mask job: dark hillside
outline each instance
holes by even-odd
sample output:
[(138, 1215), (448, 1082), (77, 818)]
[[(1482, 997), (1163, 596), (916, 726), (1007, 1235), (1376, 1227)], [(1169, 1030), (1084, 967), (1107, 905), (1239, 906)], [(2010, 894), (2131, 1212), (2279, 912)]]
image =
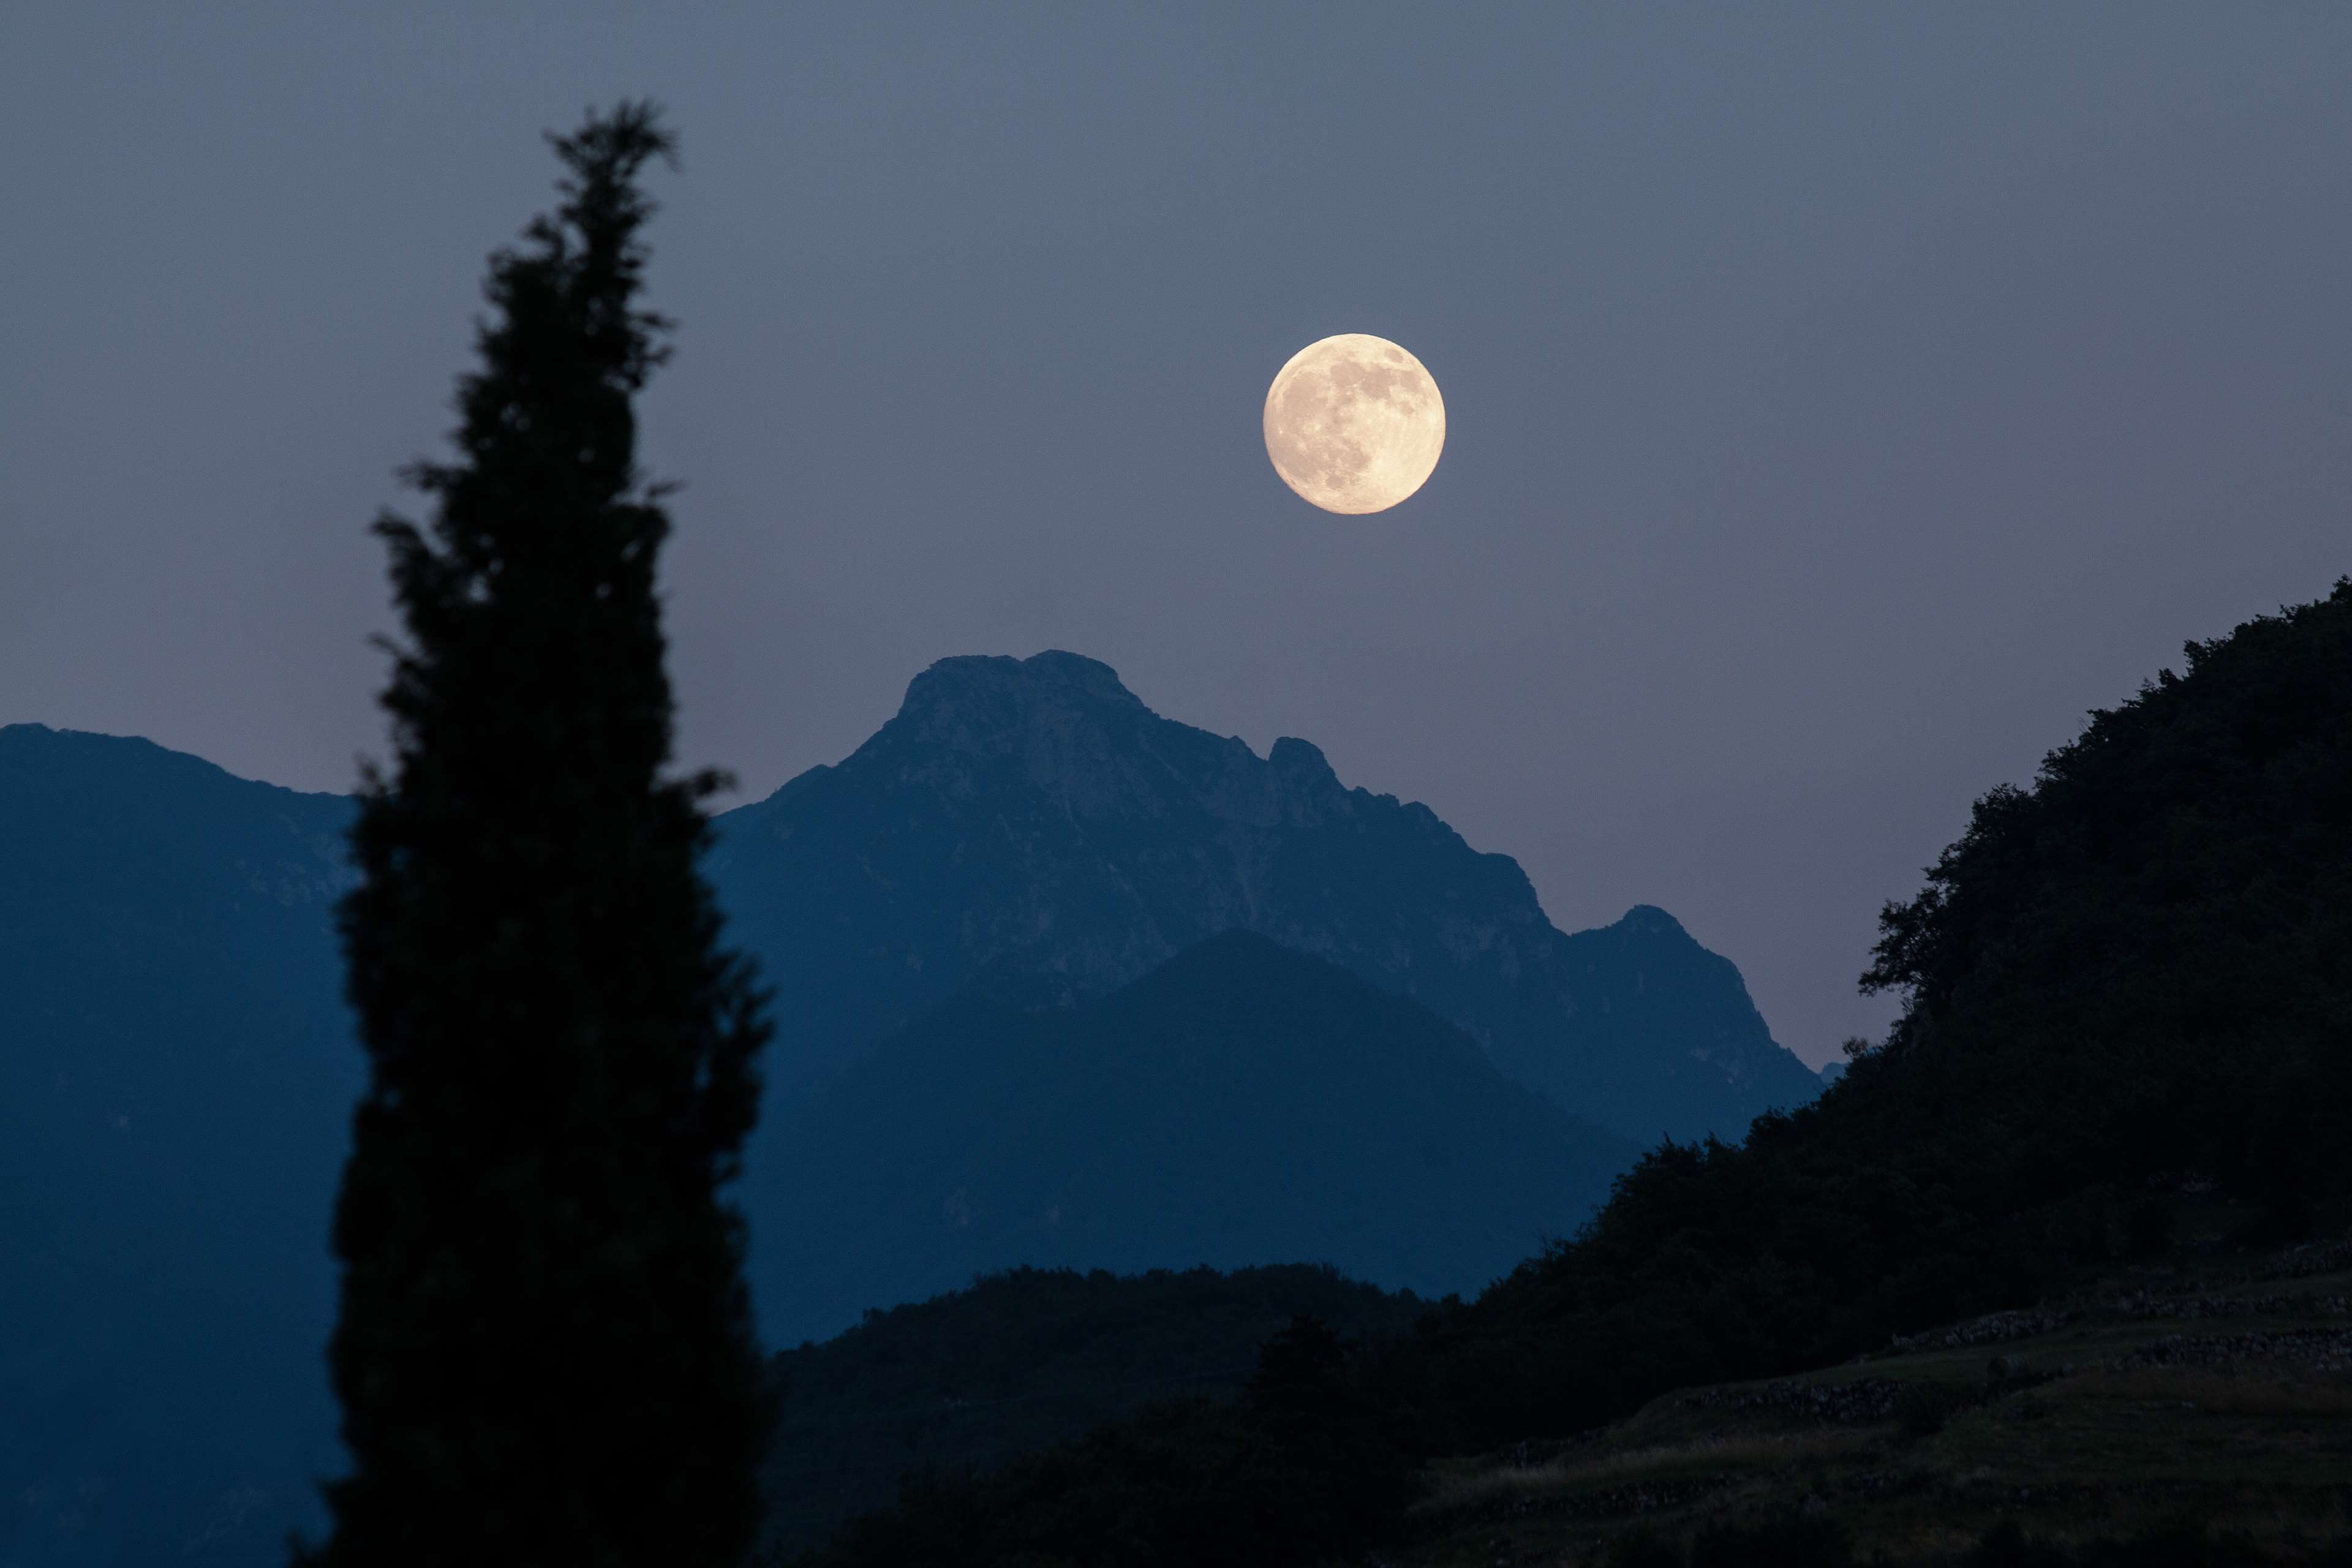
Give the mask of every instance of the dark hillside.
[(1206, 1268), (1129, 1275), (1022, 1268), (981, 1279), (969, 1289), (878, 1312), (836, 1338), (779, 1353), (772, 1362), (782, 1410), (765, 1470), (771, 1546), (796, 1550), (821, 1544), (848, 1517), (891, 1502), (905, 1474), (968, 1475), (1072, 1437), (1145, 1403), (1237, 1394), (1255, 1370), (1260, 1347), (1300, 1313), (1314, 1317), (1352, 1341), (1404, 1334), (1429, 1305), (1408, 1293), (1387, 1293), (1320, 1268), (1294, 1265), (1220, 1272)]
[(1900, 1023), (1812, 1107), (1759, 1121), (1745, 1146), (1667, 1146), (1630, 1172), (1588, 1235), (1528, 1264), (1463, 1317), (1444, 1353), (1410, 1373), (1461, 1437), (1566, 1428), (1614, 1415), (1664, 1388), (1829, 1361), (1933, 1321), (2028, 1300), (2079, 1269), (2168, 1246), (2184, 1196), (2210, 1189), (2244, 1204), (2256, 1235), (2284, 1238), (2344, 1200), (2352, 1168), (2352, 584), (2326, 598), (2189, 647), (2186, 674), (2167, 673), (2047, 759), (2032, 788), (1993, 790), (1911, 903), (1888, 907), (1870, 984), (1905, 992)]
[[(1778, 1378), (1675, 1388), (1609, 1425), (1423, 1464), (1391, 1507), (1347, 1489), (1349, 1474), (1331, 1461), (1381, 1462), (1381, 1425), (1359, 1405), (1356, 1448), (1318, 1447), (1256, 1399), (1147, 1412), (971, 1482), (920, 1487), (891, 1515), (848, 1532), (818, 1561), (829, 1568), (897, 1568), (951, 1560), (978, 1568), (1028, 1568), (1042, 1561), (1126, 1565), (1173, 1562), (1350, 1563), (1400, 1568), (1580, 1564), (1597, 1568), (2352, 1568), (2342, 1493), (2352, 1453), (2352, 1236), (2276, 1249), (2126, 1267), (2028, 1308), (1937, 1326), (1875, 1352)], [(1351, 1498), (1363, 1511), (1306, 1546), (1294, 1534), (1271, 1551), (1244, 1511), (1265, 1484), (1231, 1463), (1240, 1454), (1313, 1499)], [(1185, 1559), (1164, 1543), (1212, 1521), (1241, 1530)]]
[(1861, 1358), (1779, 1379), (1673, 1390), (1609, 1426), (1433, 1465), (1406, 1526), (1378, 1554), (1391, 1568), (1454, 1568), (1473, 1563), (1709, 1565), (1849, 1562), (1949, 1568), (2273, 1568), (2289, 1563), (2352, 1565), (2343, 1497), (2352, 1443), (2352, 1237), (2131, 1267), (2028, 1308), (1943, 1325)]

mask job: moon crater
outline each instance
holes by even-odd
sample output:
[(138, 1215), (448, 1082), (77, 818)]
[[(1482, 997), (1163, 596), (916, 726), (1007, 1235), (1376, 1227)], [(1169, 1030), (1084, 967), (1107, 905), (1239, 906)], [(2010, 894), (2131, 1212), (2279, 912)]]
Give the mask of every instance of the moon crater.
[(1279, 371), (1266, 396), (1263, 424), (1268, 456), (1282, 480), (1309, 503), (1336, 513), (1358, 515), (1388, 510), (1417, 491), (1434, 469), (1444, 440), (1444, 405), (1433, 380), (1419, 360), (1398, 344), (1370, 334), (1349, 333), (1328, 337), (1300, 351)]

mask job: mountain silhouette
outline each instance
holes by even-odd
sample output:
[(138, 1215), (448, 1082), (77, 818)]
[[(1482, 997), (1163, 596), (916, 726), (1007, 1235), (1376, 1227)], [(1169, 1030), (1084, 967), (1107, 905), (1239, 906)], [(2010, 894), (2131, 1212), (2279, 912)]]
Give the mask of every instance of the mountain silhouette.
[(786, 1098), (807, 1091), (996, 960), (1011, 956), (1076, 1000), (1104, 995), (1210, 935), (1240, 928), (1323, 958), (1465, 1028), (1504, 1071), (1570, 1110), (1636, 1140), (1740, 1135), (1757, 1112), (1811, 1100), (1821, 1081), (1771, 1037), (1731, 963), (1701, 948), (1664, 910), (1638, 907), (1614, 926), (1570, 937), (1554, 929), (1514, 859), (1475, 851), (1425, 806), (1342, 785), (1317, 747), (1285, 737), (1261, 759), (1244, 742), (1159, 717), (1097, 660), (1052, 650), (1027, 658), (945, 658), (912, 681), (899, 712), (842, 763), (809, 769), (767, 799), (725, 815), (709, 866), (737, 942), (758, 957), (777, 994), (778, 1039), (767, 1065), (772, 1088)]
[(1637, 1151), (1505, 1078), (1471, 1039), (1414, 1002), (1378, 990), (1337, 966), (1244, 931), (1210, 937), (1103, 999), (1072, 1009), (1020, 1006), (1024, 977), (992, 972), (898, 1033), (776, 1124), (775, 1152), (751, 1177), (750, 1204), (769, 1224), (753, 1284), (772, 1334), (784, 1342), (837, 1332), (866, 1309), (922, 1299), (1015, 1264), (1107, 1269), (1327, 1262), (1351, 1277), (1429, 1296), (1476, 1290), (1556, 1236), (1572, 1233)]
[[(1141, 1090), (1175, 1058), (1147, 1055), (1122, 1079), (1107, 1053), (1167, 1045), (1136, 1010), (1153, 995), (1196, 1020), (1213, 996), (1254, 994), (1265, 1017), (1217, 1037), (1256, 1054), (1202, 1056), (1201, 1071), (1283, 1070), (1282, 1094), (1219, 1136), (1320, 1137), (1335, 1165), (1296, 1190), (1333, 1205), (1319, 1219), (1292, 1203), (1292, 1175), (1262, 1194), (1263, 1224), (1233, 1191), (1162, 1184), (1140, 1144), (1119, 1154), (1141, 1184), (1126, 1210), (1072, 1188), (1064, 1220), (1111, 1268), (1320, 1257), (1416, 1289), (1472, 1289), (1549, 1231), (1569, 1230), (1630, 1152), (1501, 1082), (1416, 1003), (1475, 1037), (1504, 1072), (1640, 1140), (1707, 1125), (1736, 1132), (1752, 1106), (1811, 1093), (1772, 1076), (1782, 1060), (1731, 967), (1654, 910), (1571, 938), (1552, 931), (1509, 858), (1474, 853), (1427, 809), (1340, 786), (1314, 747), (1284, 740), (1269, 756), (1154, 715), (1091, 659), (950, 659), (916, 679), (904, 710), (852, 757), (721, 818), (710, 863), (730, 930), (777, 987), (773, 1089), (746, 1163), (752, 1268), (771, 1333), (964, 1282), (982, 1262), (1060, 1258), (1011, 1216), (1050, 1208), (1043, 1152), (1022, 1168), (1001, 1127), (971, 1125), (966, 1148), (926, 1147), (898, 1129), (954, 1110), (915, 1084), (899, 1125), (876, 1110), (876, 1142), (965, 1164), (974, 1235), (863, 1274), (853, 1225), (916, 1212), (900, 1191), (847, 1192), (856, 1150), (824, 1174), (814, 1096), (868, 1051), (875, 1060), (824, 1103), (844, 1110), (919, 1049), (982, 1077), (1016, 1061), (1059, 1061), (1074, 1077), (1037, 1085), (1039, 1116), (1097, 1103), (1139, 1140), (1154, 1123)], [(19, 725), (0, 727), (0, 1562), (279, 1561), (286, 1530), (318, 1523), (314, 1480), (341, 1468), (321, 1357), (335, 1300), (327, 1224), (363, 1068), (346, 1007), (331, 907), (346, 886), (350, 799), (257, 784), (148, 742)], [(1454, 1054), (1453, 1109), (1428, 1124), (1427, 1169), (1348, 1170), (1349, 1152), (1402, 1148), (1395, 1107), (1349, 1074), (1404, 1072), (1386, 1055), (1347, 1066), (1338, 1022), (1308, 1019), (1310, 995), (1353, 1017), (1355, 1049)], [(1282, 984), (1131, 984), (1234, 928), (1323, 957), (1380, 994), (1343, 996), (1319, 965)], [(835, 1245), (831, 1286), (793, 1281), (800, 1243)], [(1523, 1163), (1525, 1190), (1490, 1195), (1512, 1159)], [(1205, 1244), (1213, 1215), (1230, 1217), (1231, 1249)], [(1355, 1137), (1316, 1116), (1346, 1106)]]
[(351, 803), (254, 783), (148, 742), (14, 724), (0, 731), (0, 1560), (12, 1563), (262, 1560), (291, 1524), (320, 1521), (311, 1482), (339, 1464), (322, 1360), (335, 1280), (326, 1247), (331, 1201), (362, 1066), (342, 1003), (331, 905), (349, 880), (341, 838)]

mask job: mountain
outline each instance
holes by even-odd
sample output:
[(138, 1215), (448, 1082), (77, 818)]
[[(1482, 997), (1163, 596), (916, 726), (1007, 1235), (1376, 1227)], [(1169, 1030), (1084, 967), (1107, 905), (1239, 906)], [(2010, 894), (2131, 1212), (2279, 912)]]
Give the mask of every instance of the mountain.
[(925, 1298), (1013, 1264), (1135, 1270), (1156, 1267), (1323, 1263), (1375, 1284), (1434, 1296), (1477, 1289), (1589, 1214), (1635, 1151), (1504, 1078), (1469, 1038), (1415, 1003), (1380, 991), (1331, 964), (1244, 931), (1210, 938), (1101, 1000), (1074, 1009), (1023, 1007), (1003, 998), (1017, 983), (982, 983), (928, 1012), (775, 1122), (768, 1157), (748, 1177), (746, 1202), (764, 1226), (752, 1286), (772, 1340), (836, 1333), (866, 1309)]
[(1241, 928), (1329, 960), (1379, 988), (1413, 999), (1467, 1031), (1505, 1071), (1570, 1111), (1638, 1141), (1740, 1133), (1758, 1111), (1810, 1100), (1820, 1080), (1771, 1038), (1731, 963), (1699, 947), (1664, 911), (1642, 907), (1608, 929), (1567, 936), (1550, 925), (1521, 868), (1507, 856), (1476, 852), (1425, 806), (1343, 786), (1313, 744), (1285, 737), (1262, 760), (1245, 744), (1157, 716), (1099, 662), (1062, 651), (1031, 657), (946, 658), (914, 679), (896, 716), (840, 764), (810, 769), (765, 800), (725, 815), (709, 866), (736, 940), (761, 959), (782, 1028), (768, 1069), (780, 1096), (799, 1095), (1003, 956), (1058, 978), (1074, 998), (1101, 996), (1210, 935)]
[(0, 728), (0, 1560), (12, 1564), (250, 1561), (278, 1553), (285, 1529), (319, 1521), (310, 1482), (340, 1463), (321, 1360), (335, 1282), (326, 1247), (331, 1203), (362, 1066), (341, 996), (331, 905), (347, 882), (341, 836), (352, 812), (348, 801), (251, 783), (149, 742), (16, 725)]
[(1360, 1502), (1366, 1452), (1325, 1440), (1333, 1426), (1425, 1465), (1385, 1520), (1330, 1510), (1282, 1561), (1734, 1563), (2233, 1563), (2352, 1561), (2341, 1508), (2352, 1255), (2352, 578), (2329, 595), (2205, 642), (2046, 757), (2030, 785), (1990, 789), (1912, 900), (1885, 907), (1868, 984), (1902, 994), (1902, 1016), (1811, 1104), (1757, 1121), (1744, 1144), (1658, 1147), (1622, 1177), (1591, 1227), (1366, 1357), (1327, 1360), (1319, 1425), (1266, 1401), (1132, 1415), (970, 1484), (929, 1487), (844, 1532), (820, 1564), (1264, 1562), (1269, 1470), (1288, 1497)]
[[(236, 778), (210, 763), (142, 742), (24, 725), (0, 727), (0, 1562), (15, 1564), (277, 1560), (285, 1530), (319, 1521), (312, 1481), (341, 1467), (320, 1355), (335, 1305), (328, 1219), (364, 1063), (352, 1040), (331, 910), (349, 879), (342, 838), (352, 804)], [(902, 713), (853, 756), (721, 819), (712, 863), (732, 931), (778, 984), (775, 1091), (750, 1156), (746, 1194), (760, 1278), (789, 1273), (788, 1237), (825, 1223), (775, 1173), (792, 1167), (798, 1106), (866, 1049), (961, 993), (928, 1037), (949, 1057), (948, 1016), (1012, 1035), (1039, 999), (1077, 1013), (1230, 926), (1325, 954), (1384, 994), (1415, 999), (1475, 1035), (1501, 1066), (1570, 1103), (1612, 1063), (1682, 1110), (1620, 1119), (1637, 1136), (1739, 1122), (1749, 1106), (1798, 1091), (1759, 1089), (1780, 1058), (1732, 970), (1654, 910), (1574, 938), (1552, 931), (1509, 859), (1474, 854), (1426, 809), (1340, 787), (1312, 746), (1286, 740), (1270, 756), (1154, 717), (1093, 661), (1050, 654), (1028, 660), (950, 659), (918, 679)], [(1469, 1219), (1387, 1197), (1435, 1231), (1394, 1254), (1345, 1252), (1390, 1281), (1473, 1286), (1509, 1261), (1503, 1238), (1568, 1228), (1627, 1152), (1594, 1135), (1576, 1146), (1551, 1194)], [(949, 1249), (952, 1272), (850, 1276), (808, 1323), (954, 1285), (1010, 1253)], [(1100, 1262), (1140, 1268), (1241, 1254), (1104, 1255)], [(1328, 1236), (1361, 1235), (1341, 1184)], [(1496, 1114), (1532, 1127), (1535, 1110), (1487, 1089)], [(1024, 1050), (1068, 1042), (1048, 1026)]]

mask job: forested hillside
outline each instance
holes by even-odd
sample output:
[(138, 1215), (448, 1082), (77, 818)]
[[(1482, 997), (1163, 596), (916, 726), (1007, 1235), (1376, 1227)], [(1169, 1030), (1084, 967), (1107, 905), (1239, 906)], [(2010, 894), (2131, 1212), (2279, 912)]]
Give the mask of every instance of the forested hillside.
[(1475, 1306), (1412, 1374), (1451, 1439), (1477, 1440), (1599, 1420), (1671, 1385), (1748, 1375), (1835, 1358), (1935, 1321), (2028, 1300), (2081, 1268), (2168, 1247), (2182, 1199), (2208, 1187), (2253, 1204), (2262, 1239), (2289, 1237), (2344, 1200), (2352, 1163), (2352, 583), (2327, 597), (2188, 647), (2184, 672), (2166, 672), (2047, 758), (2031, 787), (1991, 790), (1911, 901), (1888, 906), (1867, 984), (1904, 994), (1901, 1020), (1812, 1107), (1759, 1120), (1744, 1145), (1665, 1146), (1628, 1173), (1589, 1233), (1532, 1262)]
[(833, 1339), (778, 1353), (771, 1363), (781, 1413), (766, 1465), (771, 1545), (791, 1550), (820, 1543), (848, 1517), (890, 1503), (905, 1473), (972, 1474), (1084, 1432), (1141, 1405), (1237, 1394), (1255, 1372), (1261, 1345), (1301, 1314), (1316, 1318), (1352, 1342), (1404, 1334), (1432, 1303), (1348, 1279), (1328, 1268), (1294, 1265), (1221, 1272), (1205, 1268), (1131, 1275), (1022, 1268), (982, 1278), (967, 1289), (867, 1315), (861, 1324)]

